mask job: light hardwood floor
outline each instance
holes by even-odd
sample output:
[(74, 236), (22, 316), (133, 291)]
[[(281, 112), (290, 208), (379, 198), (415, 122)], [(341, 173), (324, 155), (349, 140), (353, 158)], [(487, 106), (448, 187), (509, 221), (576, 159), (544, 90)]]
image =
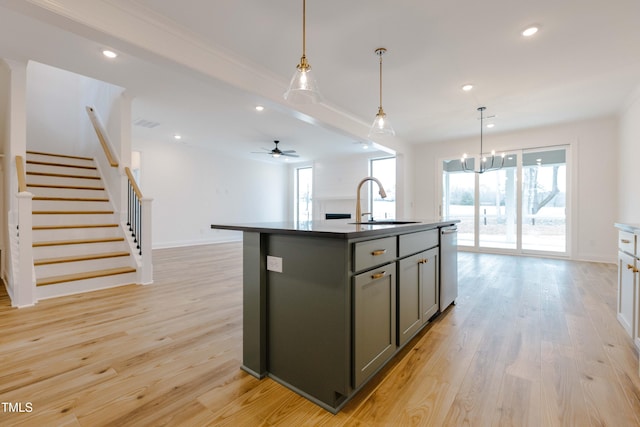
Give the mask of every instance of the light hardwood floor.
[(241, 244), (225, 244), (154, 251), (155, 285), (131, 286), (44, 301), (31, 308), (11, 309), (4, 290), (0, 295), (0, 402), (32, 404), (32, 412), (10, 413), (0, 405), (0, 426), (150, 426), (173, 425), (198, 426), (461, 426), (640, 426), (640, 383), (637, 352), (615, 317), (616, 265), (531, 258), (459, 253), (459, 295), (457, 305), (440, 316), (419, 335), (337, 415), (333, 415), (269, 379), (259, 381), (240, 370), (242, 330), (241, 307)]

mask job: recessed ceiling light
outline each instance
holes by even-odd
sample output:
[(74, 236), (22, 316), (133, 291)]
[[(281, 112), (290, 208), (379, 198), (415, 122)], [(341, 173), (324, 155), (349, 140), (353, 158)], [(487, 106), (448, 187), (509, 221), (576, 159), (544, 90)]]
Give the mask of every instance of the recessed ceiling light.
[(494, 123), (490, 123), (486, 125), (487, 128), (491, 128), (495, 127), (495, 124)]
[(537, 33), (539, 29), (539, 27), (537, 26), (533, 26), (529, 27), (522, 32), (522, 35), (526, 37), (530, 37)]
[(182, 138), (182, 136), (178, 134), (175, 134), (174, 137), (175, 140), (181, 140)]
[(474, 86), (471, 84), (466, 84), (462, 86), (462, 90), (464, 91), (468, 91), (472, 90)]
[(257, 105), (255, 108), (256, 111), (260, 111), (259, 112), (264, 110), (264, 106), (260, 105)]
[(103, 55), (108, 58), (113, 59), (117, 57), (118, 56), (116, 52), (106, 49), (105, 48), (102, 52)]

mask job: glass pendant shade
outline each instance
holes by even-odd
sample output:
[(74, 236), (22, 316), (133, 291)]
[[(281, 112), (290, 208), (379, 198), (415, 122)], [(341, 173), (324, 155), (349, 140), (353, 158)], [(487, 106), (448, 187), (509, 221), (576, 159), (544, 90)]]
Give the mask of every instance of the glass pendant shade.
[(395, 135), (395, 132), (382, 108), (380, 107), (372, 125), (369, 132), (369, 136), (378, 135)]
[(284, 94), (284, 99), (290, 102), (298, 104), (307, 104), (320, 102), (322, 98), (320, 94), (316, 80), (306, 57), (306, 0), (303, 0), (302, 39), (302, 56), (294, 74), (290, 82), (288, 90)]
[(309, 64), (307, 62), (305, 57), (303, 56), (290, 82), (289, 89), (285, 92), (284, 97), (287, 101), (298, 104), (313, 103), (320, 102), (322, 98), (319, 92), (318, 86), (314, 75)]

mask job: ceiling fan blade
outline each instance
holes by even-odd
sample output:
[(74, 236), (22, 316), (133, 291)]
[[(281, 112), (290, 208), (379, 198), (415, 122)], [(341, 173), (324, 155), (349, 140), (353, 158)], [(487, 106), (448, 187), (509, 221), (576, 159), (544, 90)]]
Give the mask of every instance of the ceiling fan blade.
[(296, 153), (296, 151), (294, 150), (281, 150), (282, 153)]

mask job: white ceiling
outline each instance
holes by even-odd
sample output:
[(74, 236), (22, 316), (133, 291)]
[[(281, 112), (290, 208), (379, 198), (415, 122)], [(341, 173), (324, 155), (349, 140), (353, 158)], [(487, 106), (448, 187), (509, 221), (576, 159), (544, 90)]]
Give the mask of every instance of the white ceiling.
[[(616, 114), (640, 82), (640, 0), (535, 0), (437, 1), (395, 0), (307, 1), (307, 53), (324, 97), (323, 105), (298, 107), (287, 104), (281, 97), (301, 55), (302, 0), (234, 0), (220, 1), (184, 0), (56, 0), (0, 0), (0, 57), (35, 60), (123, 86), (132, 93), (134, 119), (142, 118), (162, 123), (152, 130), (134, 126), (134, 138), (169, 139), (178, 131), (187, 145), (205, 146), (246, 155), (261, 148), (271, 148), (273, 139), (282, 140), (281, 149), (297, 149), (303, 161), (338, 153), (358, 153), (378, 106), (378, 59), (373, 50), (385, 46), (389, 52), (384, 56), (383, 106), (397, 133), (396, 138), (378, 141), (392, 147), (473, 136), (479, 133), (476, 108), (484, 104), (496, 127), (487, 132), (502, 132)], [(117, 60), (107, 63), (98, 53), (106, 45), (121, 53)], [(542, 26), (537, 35), (527, 40), (519, 33), (532, 23)], [(476, 86), (468, 94), (459, 88), (469, 82)], [(266, 105), (262, 114), (254, 110), (255, 104)]]

